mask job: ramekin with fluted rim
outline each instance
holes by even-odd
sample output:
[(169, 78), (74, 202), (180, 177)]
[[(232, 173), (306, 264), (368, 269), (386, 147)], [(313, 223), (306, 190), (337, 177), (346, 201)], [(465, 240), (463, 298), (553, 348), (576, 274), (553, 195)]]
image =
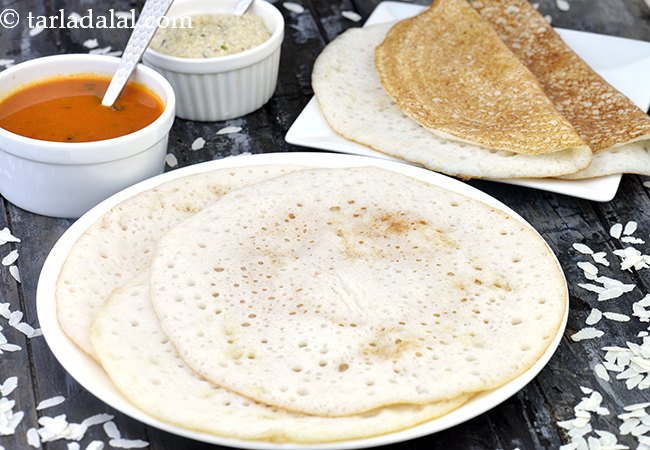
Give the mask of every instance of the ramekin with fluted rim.
[[(143, 56), (143, 63), (165, 76), (175, 89), (177, 100), (176, 114), (179, 118), (198, 121), (219, 121), (243, 116), (260, 108), (270, 99), (277, 85), (281, 46), (284, 35), (284, 20), (280, 12), (271, 4), (262, 0), (255, 0), (248, 13), (261, 17), (271, 33), (271, 37), (260, 45), (245, 51), (220, 57), (206, 58), (182, 58), (167, 55), (148, 48)], [(176, 0), (168, 12), (168, 17), (179, 17), (210, 14), (227, 14), (232, 12), (239, 0)]]
[[(162, 115), (149, 125), (137, 131), (120, 137), (98, 141), (73, 143), (44, 141), (21, 136), (0, 128), (0, 193), (13, 204), (29, 211), (48, 216), (64, 218), (76, 218), (109, 196), (135, 183), (159, 174), (163, 172), (169, 132), (174, 120), (175, 98), (173, 89), (164, 77), (147, 67), (139, 65), (133, 73), (131, 80), (142, 84), (158, 95), (165, 105)], [(62, 75), (77, 74), (97, 74), (113, 76), (120, 59), (114, 57), (84, 54), (70, 54), (45, 57), (27, 61), (0, 72), (0, 99), (22, 85)]]

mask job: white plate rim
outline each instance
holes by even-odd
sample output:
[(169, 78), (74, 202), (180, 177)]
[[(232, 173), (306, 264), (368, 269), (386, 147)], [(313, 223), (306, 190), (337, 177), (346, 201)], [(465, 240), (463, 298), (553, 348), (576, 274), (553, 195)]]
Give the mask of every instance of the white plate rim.
[[(98, 364), (71, 342), (63, 332), (56, 317), (55, 288), (59, 272), (72, 245), (86, 229), (113, 206), (139, 193), (180, 177), (217, 169), (261, 165), (300, 165), (314, 167), (351, 167), (372, 166), (394, 171), (461, 194), (487, 204), (510, 215), (532, 230), (545, 241), (529, 223), (509, 207), (485, 193), (460, 181), (438, 173), (414, 166), (392, 161), (355, 155), (307, 152), (297, 153), (273, 153), (232, 157), (198, 164), (176, 170), (145, 180), (114, 195), (93, 208), (76, 221), (59, 239), (47, 257), (38, 280), (36, 303), (37, 314), (44, 337), (54, 356), (69, 374), (91, 393), (113, 408), (143, 423), (180, 436), (208, 443), (246, 449), (283, 449), (302, 450), (309, 449), (338, 450), (374, 447), (408, 440), (436, 433), (467, 421), (491, 409), (512, 396), (525, 386), (544, 368), (555, 352), (562, 338), (567, 323), (569, 308), (568, 289), (566, 293), (566, 306), (561, 324), (549, 346), (540, 359), (520, 376), (496, 389), (479, 395), (461, 407), (442, 417), (408, 429), (375, 437), (321, 444), (281, 444), (262, 441), (251, 441), (220, 437), (183, 428), (163, 422), (137, 409), (114, 386), (110, 392), (102, 386), (109, 378), (104, 374), (104, 380), (89, 379), (83, 365), (95, 365), (92, 370), (101, 370)], [(559, 261), (555, 258), (556, 265), (562, 270)]]
[[(291, 144), (331, 151), (352, 154), (360, 154), (368, 156), (398, 160), (391, 156), (340, 137), (329, 126), (320, 113), (320, 109), (313, 96), (294, 121), (285, 136), (285, 140)], [(586, 180), (537, 179), (529, 178), (506, 180), (487, 180), (507, 184), (532, 188), (571, 196), (599, 202), (606, 202), (611, 200), (615, 197), (622, 178), (622, 174), (614, 174)], [(399, 19), (408, 15), (413, 15), (425, 8), (424, 6), (392, 1), (384, 1), (379, 3), (363, 26)], [(573, 38), (580, 37), (584, 39), (605, 39), (620, 43), (635, 43), (637, 47), (642, 46), (650, 48), (650, 43), (631, 39), (588, 32), (555, 28), (564, 37), (569, 36)], [(306, 126), (313, 124), (312, 120), (319, 120), (318, 127), (326, 128), (331, 133), (326, 136), (315, 136), (305, 133)], [(642, 108), (646, 103), (650, 104), (650, 98), (644, 98)], [(316, 111), (321, 118), (313, 117)], [(306, 119), (308, 112), (311, 119)], [(335, 142), (328, 141), (333, 138)], [(408, 163), (405, 159), (400, 161)]]

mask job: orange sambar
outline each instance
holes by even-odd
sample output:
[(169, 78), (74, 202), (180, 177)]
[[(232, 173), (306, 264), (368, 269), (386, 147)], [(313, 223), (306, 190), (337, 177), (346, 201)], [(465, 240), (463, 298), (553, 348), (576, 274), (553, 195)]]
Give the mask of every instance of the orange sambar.
[(123, 136), (143, 128), (155, 121), (163, 113), (164, 105), (157, 95), (139, 83), (128, 82), (112, 108), (101, 105), (102, 98), (109, 85), (110, 77), (92, 74), (80, 74), (46, 79), (22, 87), (0, 100), (0, 127), (16, 134), (35, 139), (59, 142), (83, 142), (98, 141)]

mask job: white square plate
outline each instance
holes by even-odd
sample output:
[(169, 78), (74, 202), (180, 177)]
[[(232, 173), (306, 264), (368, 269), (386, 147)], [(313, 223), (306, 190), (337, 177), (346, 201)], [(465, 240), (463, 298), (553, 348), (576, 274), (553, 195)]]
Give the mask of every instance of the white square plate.
[[(628, 39), (572, 30), (556, 29), (568, 45), (586, 61), (591, 67), (644, 111), (650, 107), (650, 85), (647, 81), (647, 75), (650, 71), (650, 43)], [(292, 144), (344, 153), (376, 157), (387, 159), (396, 159), (346, 139), (334, 132), (329, 126), (322, 115), (316, 99), (312, 98), (290, 128), (286, 136), (286, 141)], [(586, 199), (603, 202), (611, 200), (615, 195), (621, 179), (621, 175), (612, 175), (592, 179), (574, 181), (554, 179), (520, 179), (500, 182), (539, 189)], [(364, 25), (370, 25), (403, 19), (419, 13), (424, 7), (416, 5), (387, 1), (379, 4)]]

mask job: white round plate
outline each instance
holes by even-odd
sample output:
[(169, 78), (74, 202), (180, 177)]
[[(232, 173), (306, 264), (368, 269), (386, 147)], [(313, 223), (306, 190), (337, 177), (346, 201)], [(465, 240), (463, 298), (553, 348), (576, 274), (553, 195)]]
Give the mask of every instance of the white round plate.
[(375, 158), (347, 155), (320, 153), (277, 153), (234, 157), (199, 164), (176, 170), (144, 181), (116, 194), (95, 207), (73, 224), (57, 242), (45, 262), (39, 279), (37, 293), (37, 309), (39, 321), (45, 338), (54, 355), (62, 365), (80, 384), (97, 397), (114, 408), (144, 423), (171, 433), (204, 442), (246, 449), (352, 449), (378, 446), (407, 440), (434, 433), (462, 423), (496, 406), (520, 390), (535, 377), (548, 362), (558, 346), (566, 325), (568, 313), (568, 291), (566, 302), (567, 306), (561, 326), (546, 351), (536, 363), (517, 378), (498, 388), (478, 395), (459, 408), (442, 417), (405, 430), (370, 438), (323, 444), (282, 444), (269, 442), (237, 440), (194, 431), (165, 423), (137, 409), (116, 389), (99, 365), (69, 340), (60, 327), (56, 314), (55, 286), (61, 268), (72, 246), (88, 227), (114, 206), (132, 196), (179, 177), (222, 168), (278, 164), (333, 168), (371, 166), (393, 171), (458, 193), (485, 203), (512, 216), (532, 229), (531, 225), (504, 204), (484, 193), (459, 181), (440, 174), (406, 164)]

